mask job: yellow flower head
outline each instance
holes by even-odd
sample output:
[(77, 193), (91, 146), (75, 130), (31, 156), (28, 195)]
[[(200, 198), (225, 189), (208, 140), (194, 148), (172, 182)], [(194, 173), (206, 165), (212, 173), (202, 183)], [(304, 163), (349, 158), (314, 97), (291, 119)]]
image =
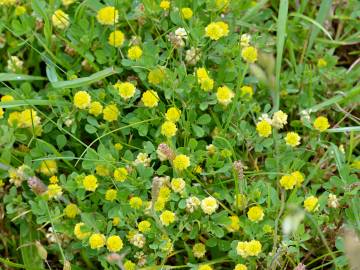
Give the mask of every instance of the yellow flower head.
[(112, 225), (115, 226), (119, 225), (120, 223), (120, 218), (118, 217), (114, 217), (112, 221)]
[(14, 97), (10, 95), (5, 95), (1, 97), (1, 102), (7, 102), (15, 100), (14, 99)]
[(150, 231), (151, 227), (151, 223), (149, 221), (145, 220), (143, 221), (142, 221), (138, 224), (138, 228), (140, 232), (146, 233)]
[(114, 173), (114, 177), (116, 181), (122, 182), (125, 181), (128, 175), (128, 172), (126, 168), (123, 167), (115, 169)]
[(176, 107), (172, 107), (168, 109), (165, 115), (165, 116), (167, 120), (175, 123), (179, 121), (181, 115), (181, 111), (177, 108)]
[(307, 210), (305, 211), (311, 212), (316, 211), (318, 208), (318, 198), (315, 197), (315, 196), (311, 196), (307, 198), (306, 198), (304, 202), (304, 208)]
[(96, 174), (100, 175), (101, 176), (108, 176), (110, 173), (109, 169), (106, 165), (102, 164), (98, 164), (96, 167)]
[(196, 71), (196, 75), (199, 83), (201, 83), (201, 81), (209, 77), (207, 72), (205, 68), (198, 68)]
[(206, 26), (205, 31), (205, 36), (206, 36), (213, 40), (217, 40), (221, 38), (222, 37), (227, 36), (229, 32), (228, 26), (226, 23), (219, 21), (221, 22), (213, 22)]
[(265, 137), (265, 138), (270, 136), (272, 132), (272, 128), (268, 121), (264, 120), (262, 120), (256, 124), (256, 129), (260, 137)]
[(124, 269), (127, 270), (136, 270), (136, 264), (128, 260), (126, 260), (124, 264)]
[(74, 96), (74, 103), (75, 107), (79, 108), (80, 109), (85, 109), (89, 107), (91, 103), (91, 96), (85, 91), (78, 91)]
[(64, 29), (68, 27), (70, 23), (69, 19), (69, 15), (65, 13), (65, 12), (60, 9), (57, 9), (52, 16), (52, 23), (55, 27), (60, 29)]
[(164, 80), (165, 76), (165, 72), (163, 68), (157, 68), (152, 70), (151, 70), (148, 75), (148, 81), (151, 83), (156, 85), (161, 83)]
[(290, 174), (295, 178), (296, 182), (296, 184), (299, 188), (301, 185), (304, 181), (304, 177), (302, 173), (298, 171), (294, 171), (294, 172)]
[(323, 116), (321, 116), (316, 118), (313, 124), (314, 128), (320, 131), (321, 132), (322, 132), (328, 129), (330, 126), (327, 118)]
[(119, 115), (119, 111), (116, 105), (114, 104), (109, 104), (111, 105), (107, 105), (103, 110), (103, 119), (109, 122), (115, 121), (117, 120)]
[(82, 240), (89, 236), (90, 234), (90, 233), (85, 231), (85, 232), (82, 230), (85, 225), (82, 221), (81, 223), (77, 223), (74, 228), (74, 233), (76, 237), (80, 240)]
[(61, 186), (60, 186), (57, 184), (51, 184), (47, 186), (49, 187), (48, 188), (47, 192), (46, 192), (50, 199), (53, 198), (59, 198), (62, 194), (62, 190)]
[(214, 85), (214, 80), (210, 78), (206, 78), (202, 80), (200, 84), (202, 90), (207, 91), (209, 91), (213, 89)]
[(0, 109), (0, 119), (2, 119), (4, 114), (4, 111), (1, 107)]
[(98, 186), (98, 184), (96, 176), (92, 175), (88, 175), (84, 177), (83, 181), (83, 185), (85, 189), (85, 190), (94, 192)]
[(160, 215), (160, 220), (162, 224), (162, 225), (167, 226), (174, 222), (175, 220), (175, 214), (173, 212), (166, 210)]
[(191, 8), (185, 7), (186, 8), (182, 8), (181, 11), (182, 17), (185, 19), (189, 19), (193, 16), (193, 12)]
[(161, 8), (164, 10), (168, 10), (170, 7), (170, 1), (161, 1), (160, 5), (160, 9)]
[(186, 184), (184, 180), (181, 178), (173, 178), (171, 182), (171, 187), (174, 192), (178, 193), (182, 193), (184, 189)]
[(317, 64), (318, 68), (323, 68), (327, 66), (327, 61), (323, 58), (319, 58)]
[(240, 230), (240, 221), (238, 216), (234, 215), (232, 216), (229, 217), (229, 218), (231, 222), (231, 223), (226, 227), (229, 232), (235, 232)]
[(250, 242), (244, 241), (246, 242), (238, 242), (237, 247), (237, 254), (245, 258), (249, 256), (256, 256), (261, 252), (262, 246), (260, 242), (256, 240), (251, 240)]
[(109, 201), (114, 201), (116, 199), (117, 195), (117, 190), (113, 189), (108, 189), (105, 194), (105, 199)]
[(125, 37), (122, 31), (117, 30), (112, 32), (111, 32), (108, 39), (108, 43), (112, 46), (117, 47), (121, 47), (124, 42), (125, 38)]
[(128, 58), (132, 60), (138, 60), (142, 55), (143, 53), (142, 49), (138, 46), (137, 45), (130, 47), (128, 50)]
[(79, 212), (79, 210), (76, 204), (71, 203), (67, 205), (64, 210), (64, 214), (69, 218), (75, 218), (76, 216)]
[(49, 178), (50, 183), (55, 184), (59, 182), (57, 181), (59, 181), (57, 176), (54, 175)]
[(176, 135), (177, 129), (176, 124), (170, 121), (166, 121), (162, 124), (161, 129), (161, 134), (167, 137), (172, 137)]
[(107, 248), (110, 252), (117, 252), (121, 250), (123, 246), (123, 242), (121, 238), (120, 237), (116, 235), (109, 236), (106, 242)]
[(224, 87), (219, 87), (216, 94), (218, 102), (223, 105), (227, 106), (231, 101), (234, 96), (234, 93), (226, 86), (222, 86)]
[(105, 243), (106, 239), (104, 235), (99, 233), (94, 233), (96, 234), (92, 234), (89, 239), (89, 242), (91, 249), (99, 249), (105, 245)]
[(128, 82), (123, 82), (121, 83), (119, 82), (114, 85), (114, 86), (118, 91), (120, 96), (124, 99), (127, 100), (134, 96), (136, 87), (132, 83)]
[(119, 151), (123, 149), (123, 147), (121, 143), (116, 143), (114, 146), (117, 151)]
[(263, 211), (262, 207), (258, 206), (253, 206), (248, 210), (247, 215), (250, 221), (252, 221), (256, 223), (262, 220), (263, 220), (264, 215), (264, 211)]
[(214, 198), (210, 196), (201, 201), (201, 208), (205, 214), (210, 215), (214, 213), (218, 208), (218, 203), (215, 198)]
[(112, 6), (108, 6), (103, 8), (102, 8), (97, 12), (97, 16), (96, 17), (99, 23), (105, 25), (113, 25), (118, 22), (118, 11)]
[(256, 256), (261, 252), (262, 246), (260, 242), (256, 240), (252, 240), (248, 243), (247, 252), (249, 256)]
[(250, 86), (246, 86), (246, 85), (242, 87), (241, 88), (241, 96), (246, 97), (247, 97), (251, 98), (253, 95), (253, 88)]
[(101, 103), (96, 101), (95, 102), (91, 102), (90, 105), (89, 109), (89, 113), (95, 116), (95, 117), (99, 116), (102, 112), (103, 111), (103, 107)]
[(181, 155), (177, 155), (173, 161), (173, 165), (175, 169), (181, 171), (187, 169), (190, 165), (190, 158), (187, 156), (183, 154), (179, 154)]
[(19, 127), (24, 128), (31, 128), (32, 126), (36, 126), (35, 127), (40, 125), (40, 117), (37, 116), (37, 112), (35, 110), (31, 109), (25, 109), (25, 110), (21, 112), (18, 119), (17, 119)]
[(192, 249), (193, 253), (196, 258), (200, 258), (204, 257), (204, 256), (206, 252), (206, 248), (204, 244), (200, 243), (196, 243), (193, 247)]
[(143, 204), (143, 202), (141, 198), (139, 197), (132, 197), (129, 202), (131, 207), (135, 209), (140, 209)]
[(298, 134), (299, 133), (293, 132), (288, 132), (285, 138), (285, 140), (286, 144), (292, 147), (295, 147), (299, 145), (300, 143), (301, 138), (300, 137)]
[(296, 178), (292, 175), (286, 175), (282, 176), (280, 180), (280, 184), (284, 189), (289, 190), (293, 189), (297, 183)]
[(255, 63), (253, 62), (257, 61), (257, 50), (256, 48), (252, 46), (248, 46), (248, 47), (243, 48), (241, 52), (241, 55), (244, 60), (249, 63)]
[(159, 101), (159, 97), (155, 90), (148, 90), (142, 94), (142, 96), (141, 100), (144, 104), (147, 107), (152, 108), (157, 106)]
[(55, 160), (45, 160), (41, 162), (39, 170), (40, 172), (41, 173), (48, 176), (51, 176), (56, 174), (58, 170), (57, 164)]
[(246, 265), (242, 264), (237, 264), (234, 269), (235, 270), (247, 270), (248, 269)]
[(198, 270), (213, 270), (213, 269), (210, 265), (206, 264), (202, 265), (201, 264), (198, 268)]

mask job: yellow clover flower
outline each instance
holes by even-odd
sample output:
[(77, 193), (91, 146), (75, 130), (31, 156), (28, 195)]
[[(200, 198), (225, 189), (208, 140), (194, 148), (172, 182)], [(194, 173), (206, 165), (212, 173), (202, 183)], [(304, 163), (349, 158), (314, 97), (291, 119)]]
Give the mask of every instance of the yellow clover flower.
[(112, 6), (108, 6), (103, 8), (102, 8), (97, 12), (97, 16), (96, 17), (99, 23), (105, 25), (113, 25), (118, 22), (118, 11)]
[(121, 47), (123, 45), (125, 38), (125, 37), (122, 31), (117, 30), (112, 32), (111, 32), (108, 39), (108, 43), (112, 46), (117, 47)]
[(99, 249), (105, 245), (105, 243), (106, 239), (104, 235), (99, 233), (94, 233), (96, 234), (92, 234), (89, 239), (89, 242), (91, 249)]

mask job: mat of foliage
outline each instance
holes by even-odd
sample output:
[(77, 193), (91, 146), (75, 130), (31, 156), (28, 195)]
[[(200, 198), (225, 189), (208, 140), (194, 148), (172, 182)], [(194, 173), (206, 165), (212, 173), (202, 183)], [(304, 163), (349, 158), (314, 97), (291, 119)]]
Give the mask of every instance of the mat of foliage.
[(346, 269), (359, 265), (360, 241), (359, 155), (360, 47), (360, 2), (353, 0), (346, 1), (188, 0), (157, 1), (77, 0), (0, 0), (0, 217), (0, 269), (76, 269), (152, 269), (233, 270), (260, 269)]

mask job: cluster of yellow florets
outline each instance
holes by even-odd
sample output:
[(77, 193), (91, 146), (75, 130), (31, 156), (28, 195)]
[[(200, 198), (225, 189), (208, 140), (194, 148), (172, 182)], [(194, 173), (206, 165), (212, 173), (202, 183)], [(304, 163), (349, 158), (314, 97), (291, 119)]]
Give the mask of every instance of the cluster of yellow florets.
[(122, 167), (118, 168), (114, 170), (114, 174), (113, 175), (115, 180), (121, 182), (125, 181), (128, 176), (128, 172), (126, 168)]
[(8, 120), (8, 124), (13, 127), (16, 126), (20, 128), (25, 128), (40, 127), (40, 124), (41, 120), (36, 111), (32, 109), (26, 109), (20, 112), (16, 111), (9, 114)]
[(114, 104), (109, 104), (111, 105), (107, 105), (103, 110), (103, 116), (104, 120), (109, 121), (107, 122), (112, 122), (117, 120), (119, 115), (119, 111), (116, 105)]
[(91, 103), (91, 96), (85, 91), (78, 91), (74, 96), (74, 104), (77, 108), (81, 109), (85, 109), (89, 107)]
[(299, 133), (293, 132), (288, 132), (285, 137), (285, 140), (286, 144), (292, 147), (295, 147), (299, 145), (300, 143), (301, 138), (300, 137), (298, 134)]
[(161, 129), (161, 134), (167, 137), (172, 137), (176, 135), (177, 129), (176, 124), (170, 121), (166, 121), (162, 124)]
[(323, 116), (321, 116), (316, 118), (313, 124), (314, 128), (321, 132), (322, 132), (328, 129), (330, 126), (327, 118)]
[(119, 95), (124, 99), (127, 100), (134, 96), (136, 87), (132, 83), (128, 82), (119, 83), (121, 82), (119, 82), (114, 85), (114, 87), (119, 91)]
[(221, 21), (219, 22), (213, 22), (206, 26), (205, 31), (205, 36), (206, 36), (213, 40), (217, 40), (221, 38), (222, 37), (227, 36), (229, 32), (229, 28), (227, 23)]
[(163, 212), (160, 216), (160, 220), (161, 222), (164, 226), (168, 226), (175, 221), (175, 213), (174, 213), (170, 211), (167, 210)]
[(63, 29), (67, 28), (69, 25), (70, 24), (69, 15), (65, 13), (65, 12), (60, 9), (57, 9), (52, 16), (52, 23), (56, 28)]
[(263, 220), (264, 216), (264, 212), (262, 208), (263, 207), (257, 206), (253, 206), (248, 210), (247, 215), (249, 219), (250, 220), (257, 223), (258, 222), (262, 220)]
[(272, 132), (272, 128), (270, 123), (266, 120), (261, 120), (261, 121), (257, 123), (256, 127), (257, 133), (258, 131), (259, 136), (264, 137), (266, 137), (265, 138), (270, 136)]
[(282, 176), (280, 180), (280, 184), (283, 188), (287, 190), (292, 189), (296, 186), (300, 187), (304, 180), (304, 178), (302, 174), (298, 171), (296, 171), (292, 173), (291, 174)]
[(262, 247), (261, 243), (257, 240), (252, 240), (248, 242), (247, 241), (243, 242), (238, 242), (236, 250), (238, 255), (243, 256), (241, 257), (245, 258), (249, 256), (258, 256), (262, 249)]
[(248, 63), (255, 63), (253, 62), (257, 61), (257, 49), (255, 47), (251, 46), (246, 46), (248, 47), (243, 48), (241, 52), (241, 55), (244, 60)]
[(304, 202), (304, 207), (308, 212), (312, 212), (317, 210), (319, 206), (318, 203), (318, 198), (314, 196), (309, 196), (311, 197), (307, 197)]
[(156, 91), (152, 90), (146, 90), (148, 91), (144, 92), (141, 99), (143, 103), (146, 107), (148, 107), (152, 108), (157, 106), (159, 101), (159, 97)]
[(181, 171), (187, 169), (190, 165), (190, 158), (188, 156), (181, 154), (175, 157), (173, 161), (173, 165), (175, 169)]
[(132, 60), (136, 60), (140, 59), (143, 53), (142, 49), (138, 46), (137, 45), (130, 47), (128, 50), (128, 58)]
[(224, 87), (219, 87), (216, 94), (218, 102), (223, 105), (226, 106), (229, 104), (234, 96), (233, 90), (232, 92), (227, 86), (222, 86)]
[(78, 213), (79, 213), (79, 209), (76, 204), (71, 203), (67, 205), (64, 210), (64, 214), (69, 218), (75, 218)]
[(111, 6), (107, 6), (107, 7), (102, 8), (97, 12), (97, 16), (96, 17), (99, 23), (105, 25), (113, 25), (118, 22), (118, 12), (115, 7)]
[(123, 44), (125, 39), (125, 35), (121, 31), (117, 30), (112, 32), (111, 32), (108, 39), (108, 43), (112, 46), (117, 47), (121, 47)]
[(206, 69), (204, 68), (198, 68), (196, 72), (198, 82), (200, 85), (202, 90), (207, 91), (209, 91), (213, 89), (214, 85), (214, 81), (208, 74)]
[(191, 8), (185, 7), (186, 8), (182, 8), (181, 11), (182, 17), (185, 19), (189, 19), (193, 16), (193, 12)]
[(94, 192), (98, 186), (98, 182), (96, 176), (92, 175), (88, 175), (86, 176), (85, 176), (82, 183), (83, 183), (83, 187), (88, 191)]

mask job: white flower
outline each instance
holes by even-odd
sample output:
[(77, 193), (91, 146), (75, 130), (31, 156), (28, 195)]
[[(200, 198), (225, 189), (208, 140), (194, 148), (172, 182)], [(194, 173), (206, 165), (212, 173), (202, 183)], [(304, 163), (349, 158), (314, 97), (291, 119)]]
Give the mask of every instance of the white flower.
[(198, 208), (201, 203), (201, 202), (197, 197), (193, 196), (189, 197), (186, 201), (186, 210), (191, 213), (192, 213)]
[(141, 248), (145, 245), (146, 241), (146, 239), (144, 235), (140, 233), (135, 234), (132, 238), (131, 241), (131, 243), (135, 246)]
[(136, 160), (134, 161), (135, 165), (143, 164), (145, 167), (149, 167), (150, 165), (150, 163), (151, 159), (149, 158), (147, 153), (139, 153), (137, 156)]
[(331, 193), (328, 196), (328, 206), (331, 208), (337, 208), (339, 207), (339, 203), (336, 195)]
[(189, 48), (191, 49), (186, 50), (185, 60), (188, 65), (195, 65), (200, 59), (200, 49), (195, 48), (193, 47)]
[(259, 121), (265, 120), (266, 121), (271, 125), (272, 123), (272, 121), (268, 115), (269, 114), (264, 113), (259, 117)]
[(16, 56), (10, 56), (10, 60), (9, 58), (7, 62), (7, 67), (11, 72), (15, 72), (20, 69), (22, 69), (23, 65), (23, 61), (22, 61)]
[(240, 43), (241, 47), (245, 47), (249, 46), (251, 40), (251, 36), (248, 34), (242, 34), (240, 39)]
[(181, 38), (186, 40), (187, 38), (187, 33), (185, 29), (183, 28), (180, 28), (176, 29), (175, 33), (176, 37)]
[(287, 123), (287, 121), (288, 115), (282, 111), (280, 110), (273, 114), (272, 123), (273, 126), (278, 129), (282, 129)]

